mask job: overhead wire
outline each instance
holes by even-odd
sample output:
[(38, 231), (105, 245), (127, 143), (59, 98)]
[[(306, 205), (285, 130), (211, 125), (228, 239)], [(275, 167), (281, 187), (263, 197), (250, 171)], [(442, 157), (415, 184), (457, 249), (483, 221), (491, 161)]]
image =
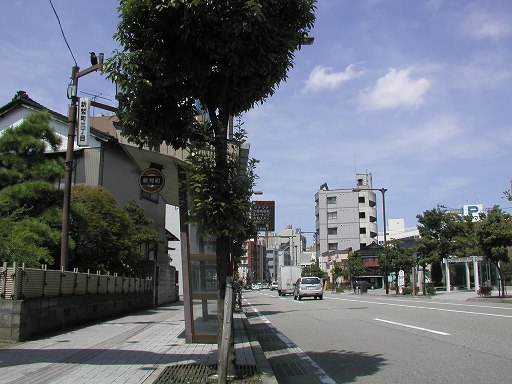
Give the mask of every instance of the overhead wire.
[(58, 22), (62, 35), (67, 46), (70, 52), (75, 64), (75, 66), (78, 66), (77, 62), (69, 45), (64, 32), (61, 24), (60, 19), (53, 4), (51, 0), (49, 0), (49, 2), (54, 12)]

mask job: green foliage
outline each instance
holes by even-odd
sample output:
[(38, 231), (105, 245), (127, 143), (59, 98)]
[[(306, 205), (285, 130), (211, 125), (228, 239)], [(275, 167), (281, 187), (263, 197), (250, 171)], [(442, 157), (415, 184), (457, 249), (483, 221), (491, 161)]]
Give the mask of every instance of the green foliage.
[(63, 174), (63, 167), (62, 162), (56, 159), (49, 159), (45, 153), (45, 151), (48, 147), (55, 151), (61, 143), (61, 139), (50, 125), (50, 114), (46, 111), (34, 113), (30, 115), (18, 126), (5, 129), (0, 139), (0, 188), (30, 180), (47, 180), (51, 181)]
[(501, 271), (503, 275), (503, 278), (508, 282), (512, 281), (512, 260), (507, 261), (509, 262), (504, 262), (500, 263)]
[(497, 206), (494, 207), (481, 216), (481, 220), (478, 226), (476, 233), (480, 246), (483, 252), (483, 256), (497, 267), (502, 281), (502, 290), (499, 295), (504, 295), (505, 277), (500, 267), (500, 263), (506, 263), (510, 261), (510, 248), (512, 245), (512, 216), (506, 213)]
[(363, 265), (363, 261), (361, 257), (359, 256), (357, 252), (353, 252), (355, 253), (350, 253), (348, 256), (349, 268), (351, 279), (352, 280), (353, 280), (362, 275), (365, 273), (365, 269)]
[(313, 276), (318, 277), (324, 279), (328, 276), (327, 275), (324, 271), (323, 272), (319, 265), (317, 261), (316, 263), (304, 268), (301, 274), (301, 276)]
[(204, 234), (215, 236), (228, 236), (241, 240), (249, 238), (257, 232), (251, 219), (251, 197), (256, 178), (255, 169), (257, 161), (249, 158), (246, 169), (240, 169), (240, 157), (237, 148), (245, 143), (245, 132), (239, 130), (237, 134), (238, 142), (228, 154), (226, 172), (220, 178), (216, 168), (216, 163), (211, 151), (201, 145), (195, 145), (191, 144), (189, 149), (192, 154), (190, 158), (191, 168), (188, 181), (188, 191), (193, 203), (190, 210), (191, 220), (198, 223)]
[(479, 296), (484, 297), (490, 297), (492, 292), (493, 288), (492, 286), (481, 286), (478, 291)]
[(72, 191), (71, 232), (77, 246), (70, 257), (69, 267), (78, 268), (83, 271), (89, 269), (93, 271), (99, 271), (132, 275), (143, 275), (144, 255), (137, 249), (137, 245), (146, 242), (153, 244), (158, 238), (156, 232), (145, 227), (151, 222), (144, 218), (142, 209), (133, 202), (128, 203), (126, 209), (119, 207), (112, 193), (103, 187), (95, 187), (84, 185), (75, 185)]
[(402, 270), (405, 272), (409, 272), (416, 263), (416, 259), (414, 256), (415, 252), (415, 248), (411, 247), (405, 247), (400, 240), (392, 240), (387, 242), (386, 253), (382, 253), (379, 257), (379, 265), (383, 266), (387, 261), (388, 271), (395, 272), (395, 285), (398, 286), (399, 271)]
[(459, 225), (459, 229), (458, 233), (454, 236), (453, 241), (455, 244), (455, 248), (453, 254), (458, 257), (467, 257), (471, 256), (480, 255), (482, 252), (477, 236), (477, 229), (480, 223), (473, 221), (473, 216), (469, 215), (464, 217)]
[(338, 278), (344, 275), (344, 269), (341, 262), (337, 261), (334, 261), (333, 266), (334, 281), (337, 281)]
[(508, 247), (512, 246), (512, 216), (502, 211), (498, 206), (493, 206), (483, 217), (477, 229), (477, 236), (485, 257), (492, 262), (496, 264), (499, 262), (507, 262), (510, 260)]
[(120, 3), (119, 11), (121, 19), (115, 37), (122, 47), (122, 52), (118, 51), (107, 61), (105, 66), (110, 78), (118, 82), (124, 93), (118, 97), (120, 104), (119, 116), (124, 134), (133, 142), (155, 147), (164, 141), (176, 147), (184, 147), (188, 140), (194, 140), (199, 128), (194, 118), (196, 114), (195, 101), (199, 100), (208, 112), (213, 124), (219, 117), (225, 127), (229, 116), (234, 116), (246, 110), (273, 94), (278, 84), (286, 78), (288, 69), (293, 65), (294, 52), (314, 23), (314, 0), (283, 1), (279, 0), (258, 1), (254, 0), (213, 1), (205, 0), (184, 1), (164, 0), (157, 3), (137, 0), (127, 0)]
[(47, 264), (52, 265), (54, 261), (53, 254), (59, 248), (60, 242), (60, 231), (56, 230), (44, 222), (39, 221), (37, 218), (25, 217), (17, 218), (15, 214), (10, 216), (0, 218), (0, 241), (2, 245), (0, 248), (0, 259), (9, 263), (16, 262), (20, 264), (24, 263), (28, 267), (38, 268), (43, 264)]
[(403, 287), (402, 290), (402, 294), (405, 295), (412, 295), (413, 293), (413, 288), (411, 287)]
[(420, 264), (431, 263), (435, 262), (454, 254), (457, 248), (455, 240), (461, 233), (463, 219), (457, 214), (445, 212), (439, 206), (431, 210), (427, 210), (422, 214), (416, 216), (419, 222), (418, 229), (421, 237), (418, 242), (418, 253), (420, 257)]
[(60, 244), (60, 232), (61, 214), (59, 206), (62, 200), (62, 192), (57, 190), (50, 181), (63, 174), (62, 161), (49, 159), (45, 151), (48, 147), (54, 150), (60, 145), (61, 141), (50, 125), (50, 116), (48, 112), (37, 112), (30, 115), (18, 126), (7, 128), (0, 137), (0, 237), (2, 244), (0, 251), (0, 261), (24, 263), (28, 267), (39, 267), (43, 264), (52, 265)]

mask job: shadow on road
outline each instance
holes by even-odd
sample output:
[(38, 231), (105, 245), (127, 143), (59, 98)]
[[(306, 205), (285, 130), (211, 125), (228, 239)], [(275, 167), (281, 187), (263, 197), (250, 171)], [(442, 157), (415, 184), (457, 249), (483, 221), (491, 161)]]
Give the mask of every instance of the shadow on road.
[[(321, 353), (315, 352), (307, 352), (307, 355), (316, 362), (321, 365), (326, 374), (338, 383), (343, 383), (355, 381), (358, 377), (371, 376), (377, 374), (382, 367), (386, 365), (386, 360), (380, 355), (373, 355), (363, 352), (359, 352), (343, 350), (329, 350)], [(379, 382), (376, 378), (375, 382)]]

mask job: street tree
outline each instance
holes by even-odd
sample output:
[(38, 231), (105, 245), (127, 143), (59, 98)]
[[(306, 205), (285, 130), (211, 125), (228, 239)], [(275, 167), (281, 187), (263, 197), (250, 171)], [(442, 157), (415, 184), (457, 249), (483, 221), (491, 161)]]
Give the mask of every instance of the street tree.
[(399, 273), (401, 269), (408, 274), (416, 262), (416, 258), (414, 256), (415, 251), (414, 247), (407, 247), (399, 240), (392, 240), (386, 243), (386, 253), (381, 253), (379, 256), (379, 265), (383, 265), (387, 262), (388, 269), (395, 273), (395, 280), (396, 294), (399, 294), (398, 285), (399, 287)]
[(339, 261), (334, 261), (333, 264), (332, 272), (333, 274), (333, 284), (337, 284), (336, 283), (340, 277), (341, 278), (344, 274), (344, 269), (342, 263)]
[(479, 221), (475, 221), (472, 215), (468, 215), (463, 217), (460, 223), (458, 223), (459, 229), (455, 235), (453, 239), (454, 247), (453, 254), (457, 257), (464, 257), (477, 256), (481, 254), (482, 252), (477, 236), (477, 230), (479, 225)]
[[(214, 173), (210, 187), (210, 196), (204, 203), (211, 204), (219, 226), (206, 228), (216, 240), (219, 311), (218, 322), (222, 321), (226, 283), (230, 265), (231, 236), (227, 229), (239, 226), (232, 223), (234, 216), (232, 200), (233, 193), (228, 182), (230, 170), (228, 166), (228, 122), (231, 117), (248, 110), (274, 93), (279, 83), (285, 80), (293, 63), (294, 53), (301, 45), (314, 22), (314, 0), (283, 1), (279, 0), (248, 0), (214, 1), (205, 0), (145, 2), (134, 0), (126, 0), (118, 7), (121, 18), (116, 36), (124, 52), (116, 52), (106, 65), (110, 78), (118, 82), (122, 90), (119, 100), (119, 116), (124, 136), (142, 146), (157, 147), (164, 142), (178, 148), (184, 148), (188, 141), (204, 143), (205, 149), (213, 148)], [(198, 112), (197, 101), (207, 113), (203, 123), (196, 119)], [(197, 216), (199, 223), (210, 218)]]
[[(425, 272), (426, 264), (432, 264), (432, 280), (436, 282), (441, 280), (441, 260), (454, 254), (456, 248), (455, 237), (460, 235), (462, 218), (459, 214), (443, 211), (439, 205), (437, 207), (417, 215), (420, 238), (417, 243), (417, 249), (419, 257), (418, 261)], [(423, 294), (426, 295), (425, 280), (425, 273), (423, 279)]]
[(320, 268), (319, 263), (317, 260), (316, 262), (305, 268), (301, 275), (304, 276), (313, 276), (318, 277), (322, 279), (326, 279), (326, 272), (325, 272)]
[(363, 261), (361, 256), (359, 256), (357, 252), (350, 252), (348, 256), (348, 266), (350, 274), (350, 278), (352, 282), (360, 276), (364, 274), (366, 270), (365, 269), (363, 265)]
[(510, 248), (512, 245), (512, 216), (506, 213), (497, 206), (495, 206), (482, 215), (477, 231), (477, 235), (481, 249), (482, 249), (484, 258), (496, 266), (500, 276), (501, 284), (500, 296), (505, 296), (505, 277), (501, 268), (500, 263), (508, 263), (510, 260)]
[(62, 142), (50, 124), (50, 114), (45, 111), (34, 113), (26, 117), (21, 124), (5, 129), (0, 137), (0, 237), (2, 244), (0, 248), (0, 259), (4, 261), (23, 263), (29, 267), (39, 267), (43, 264), (54, 265), (53, 255), (58, 252), (60, 241), (60, 204), (62, 200), (62, 193), (54, 187), (54, 181), (63, 174), (64, 168), (62, 162), (48, 157), (45, 151), (50, 150), (55, 151)]

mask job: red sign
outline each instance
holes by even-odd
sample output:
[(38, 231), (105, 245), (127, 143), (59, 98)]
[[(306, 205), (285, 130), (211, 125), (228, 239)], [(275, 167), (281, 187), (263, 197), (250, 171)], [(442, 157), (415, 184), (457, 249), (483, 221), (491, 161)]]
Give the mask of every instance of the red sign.
[(164, 186), (165, 180), (163, 173), (159, 170), (154, 168), (148, 168), (141, 172), (139, 179), (139, 183), (140, 187), (144, 192), (151, 193), (156, 193), (160, 191)]

